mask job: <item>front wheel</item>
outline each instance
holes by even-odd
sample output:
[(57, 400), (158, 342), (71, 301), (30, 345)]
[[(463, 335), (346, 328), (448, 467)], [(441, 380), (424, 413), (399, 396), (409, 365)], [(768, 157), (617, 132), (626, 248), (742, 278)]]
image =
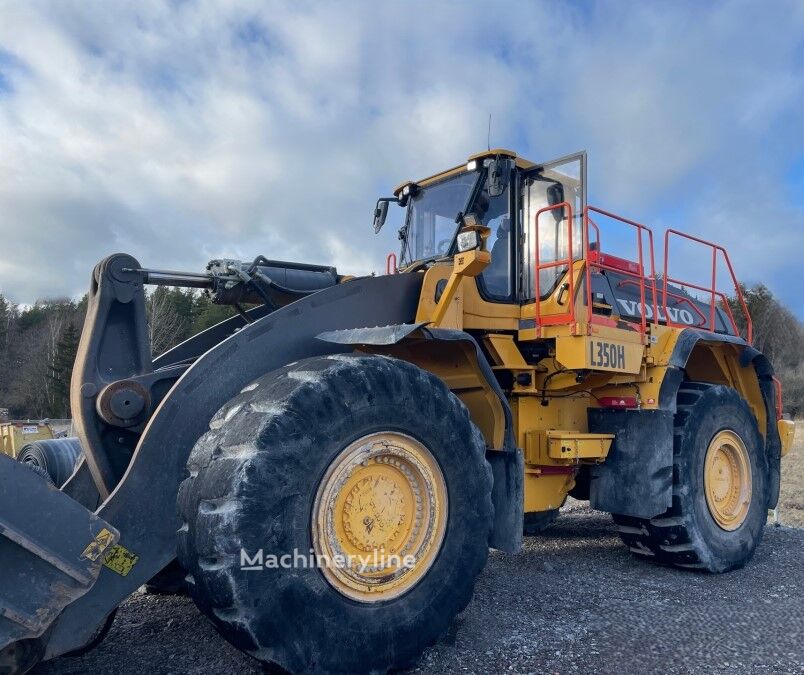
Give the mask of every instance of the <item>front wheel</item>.
[(179, 492), (179, 507), (184, 523), (179, 533), (179, 558), (190, 574), (192, 597), (231, 643), (250, 654), (294, 672), (327, 671), (352, 672), (383, 671), (408, 665), (447, 628), (451, 619), (469, 603), (476, 578), (486, 562), (492, 518), (491, 479), (483, 437), (456, 396), (436, 377), (406, 362), (375, 356), (336, 356), (307, 359), (260, 378), (219, 411), (189, 457), (189, 475)]

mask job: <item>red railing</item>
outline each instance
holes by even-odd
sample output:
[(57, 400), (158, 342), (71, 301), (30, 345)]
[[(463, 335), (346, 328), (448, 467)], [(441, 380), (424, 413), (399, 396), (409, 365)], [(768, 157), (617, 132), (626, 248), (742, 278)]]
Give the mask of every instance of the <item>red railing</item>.
[[(575, 292), (573, 262), (573, 241), (572, 237), (573, 221), (572, 205), (565, 201), (560, 203), (541, 208), (535, 213), (535, 253), (534, 257), (535, 265), (534, 273), (535, 277), (535, 323), (537, 328), (548, 325), (557, 325), (575, 322)], [(568, 230), (567, 245), (567, 257), (543, 263), (540, 262), (539, 225), (539, 219), (542, 214), (559, 208), (568, 214), (567, 223)], [(567, 266), (569, 273), (568, 287), (569, 299), (568, 312), (561, 314), (552, 314), (541, 317), (541, 299), (540, 274), (542, 270)]]
[[(658, 314), (656, 300), (655, 268), (653, 238), (652, 230), (643, 224), (630, 220), (593, 206), (587, 206), (584, 213), (584, 232), (586, 267), (587, 322), (591, 324), (596, 321), (593, 314), (591, 278), (592, 268), (611, 271), (631, 277), (639, 287), (640, 297), (640, 329), (643, 334), (647, 332), (646, 306), (646, 278), (644, 266), (643, 245), (643, 232), (647, 233), (650, 264), (650, 276), (648, 280), (652, 289), (653, 315), (653, 323), (658, 323)], [(636, 268), (620, 265), (610, 264), (600, 250), (600, 229), (589, 216), (590, 212), (598, 213), (604, 216), (635, 228), (636, 242), (638, 257)], [(595, 229), (597, 248), (592, 250), (589, 234), (589, 225)]]
[(776, 419), (779, 420), (783, 418), (783, 397), (782, 384), (780, 380), (776, 377), (772, 375), (772, 379), (776, 390)]
[[(386, 275), (395, 274), (398, 272), (397, 266), (397, 258), (396, 253), (392, 252), (387, 255), (386, 260)], [(393, 259), (393, 263), (391, 262)]]
[[(668, 308), (668, 299), (672, 298), (678, 304), (687, 303), (701, 321), (694, 323), (715, 333), (718, 299), (722, 304), (723, 310), (735, 334), (740, 335), (726, 293), (717, 289), (717, 271), (718, 257), (722, 254), (735, 289), (736, 296), (746, 320), (748, 343), (753, 340), (753, 327), (748, 309), (726, 250), (721, 246), (673, 229), (668, 229), (665, 234), (664, 251), (664, 271), (661, 306), (658, 301), (653, 235), (649, 227), (593, 206), (586, 206), (583, 216), (583, 257), (586, 261), (585, 272), (587, 323), (609, 323), (602, 317), (594, 315), (593, 310), (591, 276), (593, 269), (606, 270), (631, 277), (620, 285), (631, 284), (639, 286), (640, 308), (640, 333), (647, 333), (647, 289), (651, 292), (652, 324), (658, 324), (662, 320), (669, 326), (685, 328), (689, 325), (672, 321)], [(569, 295), (569, 307), (566, 313), (541, 316), (540, 271), (565, 266), (571, 273), (577, 259), (573, 257), (573, 229), (572, 206), (567, 201), (540, 209), (535, 216), (535, 318), (537, 327), (575, 323), (575, 275), (570, 273), (566, 284)], [(712, 287), (702, 286), (671, 277), (669, 273), (670, 236), (677, 236), (712, 248)], [(568, 256), (542, 264), (539, 254), (539, 219), (542, 214), (559, 208), (568, 213)], [(636, 238), (637, 262), (602, 253), (600, 246), (600, 227), (590, 218), (590, 213), (596, 213), (634, 228)], [(696, 289), (709, 295), (709, 317), (703, 313), (694, 298), (669, 290), (669, 284)], [(643, 232), (647, 238), (650, 269), (646, 275)], [(596, 242), (594, 249), (590, 239), (590, 227), (595, 230)], [(663, 308), (664, 318), (660, 316), (659, 307)]]
[[(720, 253), (723, 257), (734, 286), (736, 297), (739, 302), (746, 321), (747, 342), (751, 343), (753, 338), (753, 330), (752, 321), (740, 287), (726, 250), (721, 246), (697, 237), (672, 229), (668, 229), (665, 234), (664, 258), (663, 299), (666, 322), (668, 326), (681, 327), (685, 326), (671, 321), (667, 311), (668, 284), (675, 284), (698, 290), (709, 295), (710, 299), (709, 316), (709, 331), (716, 332), (717, 301), (720, 301), (736, 335), (741, 335), (729, 304), (727, 295), (717, 289), (717, 264)], [(712, 253), (712, 263), (711, 286), (709, 287), (687, 282), (669, 276), (669, 259), (670, 239), (673, 235), (702, 245), (711, 249)]]

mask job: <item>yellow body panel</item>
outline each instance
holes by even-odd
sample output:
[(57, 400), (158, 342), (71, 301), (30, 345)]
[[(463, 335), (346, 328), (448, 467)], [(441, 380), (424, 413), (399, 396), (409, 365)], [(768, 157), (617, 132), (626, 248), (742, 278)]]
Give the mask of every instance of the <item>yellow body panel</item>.
[(16, 457), (24, 445), (33, 441), (51, 439), (54, 437), (52, 430), (47, 424), (41, 422), (17, 421), (15, 422), (9, 422), (0, 424), (0, 451), (16, 459)]
[(583, 459), (601, 461), (606, 458), (614, 438), (614, 434), (582, 434), (575, 432), (548, 430), (545, 434), (547, 445), (547, 454), (550, 458), (562, 461), (572, 462)]
[(505, 416), (503, 407), (497, 395), (481, 372), (474, 348), (466, 342), (450, 343), (422, 341), (404, 341), (395, 345), (387, 346), (366, 346), (361, 349), (367, 352), (386, 354), (415, 364), (439, 377), (458, 397), (467, 407), (474, 422), (483, 434), (489, 449), (502, 449), (505, 431)]
[(544, 511), (560, 508), (566, 498), (567, 494), (575, 484), (573, 473), (546, 474), (526, 469), (524, 485), (524, 511), (528, 513)]
[[(491, 330), (498, 331), (508, 330), (515, 331), (519, 328), (520, 306), (515, 304), (494, 303), (484, 300), (479, 293), (476, 280), (472, 278), (462, 278), (449, 307), (439, 325), (446, 328)], [(438, 303), (436, 297), (439, 283), (450, 278), (453, 269), (452, 265), (438, 264), (426, 271), (416, 316), (416, 322), (432, 321)]]
[(525, 460), (528, 465), (537, 466), (545, 466), (553, 464), (570, 464), (577, 465), (580, 460), (603, 461), (607, 455), (614, 438), (614, 434), (596, 434), (552, 429), (544, 430), (534, 429), (527, 432), (525, 436)]
[[(636, 398), (641, 409), (657, 409), (660, 404), (659, 394), (675, 348), (683, 329), (649, 323), (647, 336), (640, 333), (636, 323), (614, 326), (585, 323), (583, 303), (576, 302), (576, 323), (520, 329), (520, 321), (535, 316), (534, 306), (486, 302), (480, 295), (475, 278), (461, 276), (441, 326), (488, 331), (481, 339), (495, 370), (509, 371), (516, 377), (509, 396), (518, 446), (523, 449), (526, 463), (525, 502), (526, 512), (551, 509), (562, 503), (574, 483), (574, 470), (580, 466), (605, 461), (614, 436), (588, 433), (587, 410), (597, 406), (600, 397)], [(764, 436), (767, 416), (756, 372), (751, 364), (740, 365), (740, 345), (714, 341), (698, 343), (691, 353), (687, 369), (689, 379), (724, 384), (734, 387), (749, 404)], [(438, 282), (452, 276), (452, 266), (438, 265), (426, 271), (416, 321), (431, 321), (438, 304), (434, 301)], [(553, 358), (544, 359), (538, 366), (527, 364), (519, 345), (537, 340), (548, 341)], [(486, 438), (502, 418), (497, 411), (493, 422), (487, 415), (493, 410), (487, 402), (473, 410), (473, 418), (483, 427)], [(553, 295), (542, 303), (542, 314), (566, 312)], [(779, 427), (785, 450), (789, 445), (786, 428)], [(440, 368), (434, 363), (424, 366), (436, 373)], [(577, 381), (576, 372), (585, 371), (583, 381)], [(583, 262), (574, 271), (581, 277)], [(566, 473), (549, 473), (563, 467)], [(545, 391), (550, 405), (543, 405)]]
[(491, 355), (494, 362), (494, 367), (500, 367), (509, 370), (527, 370), (529, 367), (522, 354), (511, 335), (493, 333), (484, 336), (484, 342)]
[(479, 250), (472, 250), (456, 254), (452, 271), (441, 296), (436, 303), (429, 318), (430, 322), (435, 326), (440, 326), (451, 309), (455, 313), (458, 309), (452, 306), (457, 291), (464, 279), (470, 279), (476, 276), (489, 264), (491, 257), (489, 251)]
[[(569, 271), (544, 299), (523, 304), (486, 301), (481, 295), (476, 277), (490, 260), (485, 237), (479, 250), (456, 254), (452, 260), (438, 261), (422, 272), (424, 276), (415, 322), (429, 322), (434, 326), (471, 331), (478, 340), (502, 383), (512, 412), (515, 438), (525, 457), (525, 512), (558, 508), (574, 484), (575, 474), (580, 467), (605, 461), (614, 438), (611, 434), (589, 434), (588, 409), (598, 407), (602, 398), (626, 399), (642, 410), (659, 409), (663, 383), (671, 367), (675, 371), (680, 364), (670, 362), (684, 329), (648, 322), (644, 332), (638, 323), (618, 315), (618, 306), (600, 302), (588, 313), (586, 291), (586, 260), (576, 256)], [(482, 430), (490, 449), (502, 447), (504, 416), (470, 353), (450, 358), (454, 346), (418, 345), (413, 342), (381, 350), (409, 360), (438, 375), (467, 404), (473, 419)], [(683, 368), (689, 380), (731, 386), (748, 402), (762, 436), (767, 434), (768, 415), (756, 371), (752, 363), (741, 364), (743, 345), (705, 338), (695, 343)], [(518, 170), (537, 166), (509, 151), (496, 149), (470, 156), (469, 163), (503, 155), (514, 159)], [(415, 183), (423, 187), (468, 170), (463, 164)], [(793, 424), (781, 420), (778, 425), (783, 453), (792, 445)], [(525, 357), (537, 348), (538, 358)]]
[(567, 369), (584, 369), (616, 372), (639, 373), (643, 363), (644, 348), (641, 343), (617, 338), (602, 336), (568, 336), (556, 338), (556, 360)]
[(791, 420), (786, 420), (782, 419), (777, 421), (777, 426), (781, 441), (781, 456), (783, 457), (788, 454), (793, 444), (795, 432), (795, 422)]

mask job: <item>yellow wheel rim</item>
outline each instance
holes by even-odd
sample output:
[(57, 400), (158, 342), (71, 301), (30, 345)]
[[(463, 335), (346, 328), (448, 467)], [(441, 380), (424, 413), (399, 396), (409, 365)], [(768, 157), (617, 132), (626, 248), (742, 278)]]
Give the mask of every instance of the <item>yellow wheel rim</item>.
[(388, 600), (400, 596), (419, 582), (437, 557), (445, 536), (448, 509), (446, 485), (439, 465), (429, 450), (417, 440), (398, 432), (381, 432), (368, 435), (350, 444), (331, 463), (318, 488), (313, 508), (312, 529), (313, 549), (324, 576), (333, 587), (347, 597), (369, 603)]
[(716, 523), (723, 529), (729, 531), (735, 530), (744, 522), (750, 507), (752, 492), (752, 477), (750, 461), (745, 445), (739, 436), (731, 430), (723, 430), (715, 435), (708, 447), (705, 460), (704, 475), (704, 483), (706, 499), (709, 510)]

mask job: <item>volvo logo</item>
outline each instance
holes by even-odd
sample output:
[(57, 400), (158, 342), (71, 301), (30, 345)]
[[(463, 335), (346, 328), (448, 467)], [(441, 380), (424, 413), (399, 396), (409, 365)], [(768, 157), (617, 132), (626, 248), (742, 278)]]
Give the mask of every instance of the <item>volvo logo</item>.
[[(676, 323), (682, 323), (692, 326), (698, 323), (692, 313), (688, 309), (668, 307), (667, 310), (671, 322)], [(641, 316), (643, 304), (638, 301), (621, 299), (616, 299), (627, 315), (632, 316)], [(645, 309), (645, 316), (647, 320), (653, 320), (653, 305), (648, 305)], [(666, 321), (667, 317), (665, 315), (663, 306), (657, 308), (659, 321)]]

